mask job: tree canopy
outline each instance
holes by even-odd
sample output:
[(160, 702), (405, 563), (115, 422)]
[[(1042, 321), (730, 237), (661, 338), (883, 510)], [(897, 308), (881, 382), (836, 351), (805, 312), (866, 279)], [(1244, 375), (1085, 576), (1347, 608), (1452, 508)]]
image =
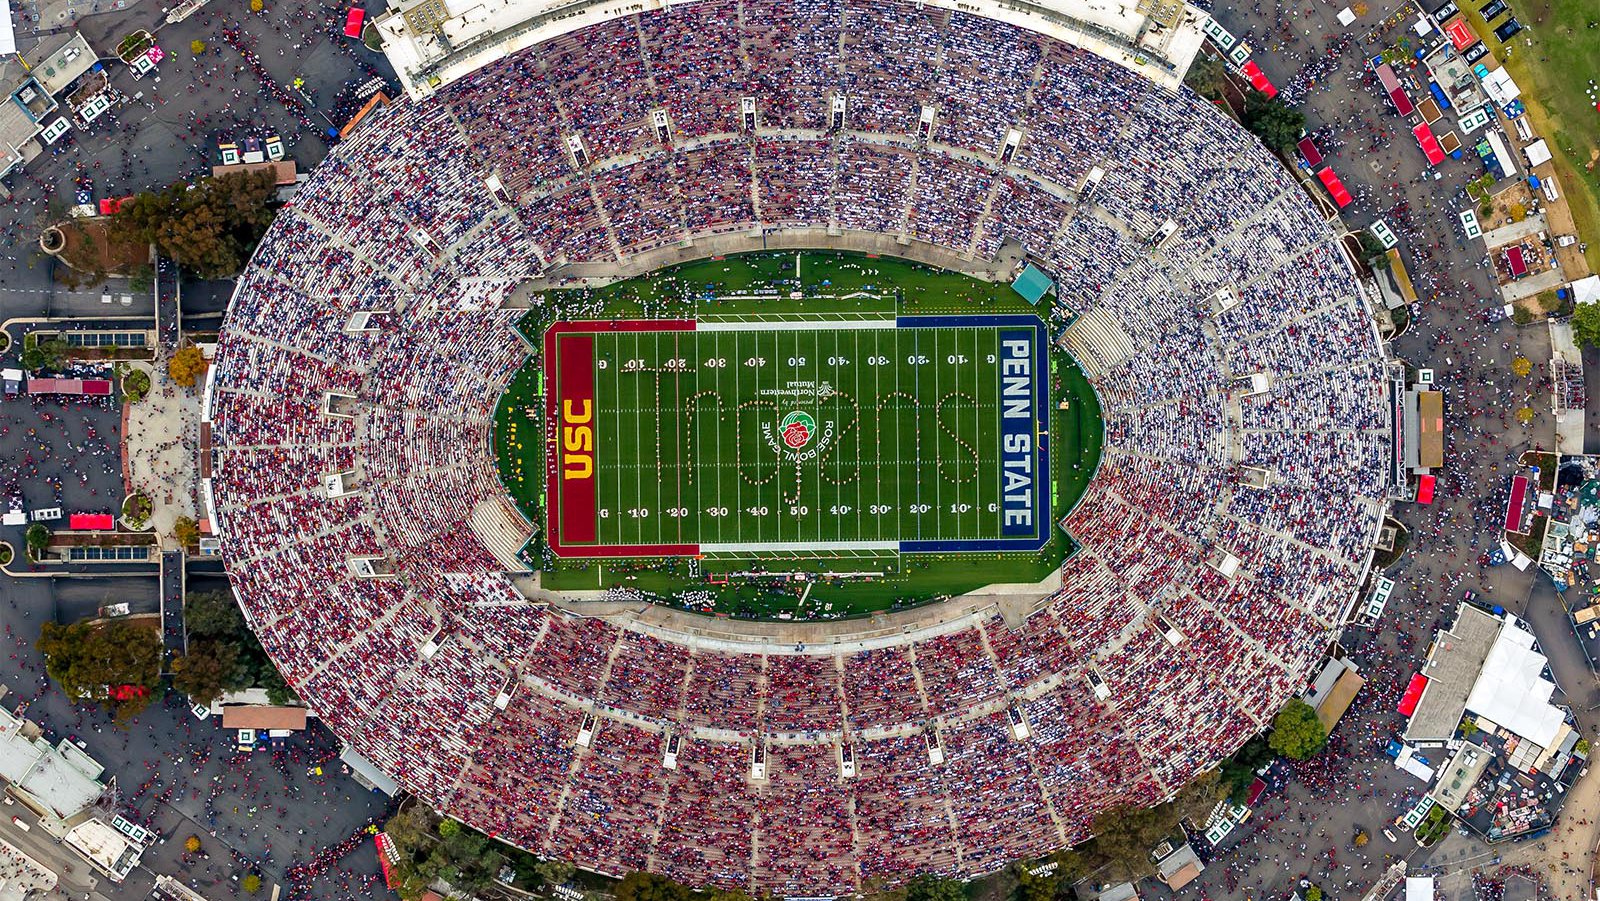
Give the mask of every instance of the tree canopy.
[(691, 892), (687, 887), (667, 877), (646, 872), (635, 872), (627, 875), (617, 885), (614, 892), (616, 901), (688, 901)]
[(924, 873), (911, 880), (906, 887), (906, 901), (966, 901), (966, 884), (958, 880), (940, 877)]
[(202, 178), (192, 187), (178, 182), (158, 193), (146, 191), (134, 196), (114, 215), (113, 226), (119, 238), (156, 244), (163, 253), (204, 278), (221, 278), (237, 273), (272, 220), (273, 212), (269, 204), (275, 199), (276, 179), (270, 169)]
[(1135, 879), (1151, 870), (1150, 854), (1155, 846), (1178, 831), (1181, 821), (1201, 821), (1224, 796), (1227, 789), (1217, 769), (1202, 774), (1183, 788), (1168, 802), (1149, 808), (1121, 805), (1104, 810), (1091, 821), (1095, 838), (1087, 850), (1096, 864), (1105, 865), (1120, 878)]
[(186, 388), (193, 388), (209, 366), (198, 346), (188, 345), (176, 351), (168, 361), (168, 374), (174, 383)]
[(1279, 151), (1288, 149), (1296, 143), (1305, 126), (1305, 114), (1275, 98), (1270, 98), (1258, 91), (1247, 92), (1242, 118), (1244, 126), (1259, 138), (1268, 148)]
[(60, 684), (70, 698), (99, 698), (122, 721), (140, 712), (158, 696), (163, 647), (155, 630), (126, 620), (113, 620), (97, 624), (82, 622), (66, 626), (51, 622), (45, 623), (36, 647), (45, 657), (48, 674)]
[(196, 705), (208, 705), (221, 697), (226, 692), (247, 688), (252, 680), (249, 668), (233, 645), (207, 640), (192, 642), (186, 654), (173, 660), (173, 687), (189, 696)]
[(1247, 797), (1249, 788), (1256, 777), (1257, 770), (1274, 759), (1274, 753), (1264, 735), (1256, 735), (1220, 766), (1220, 777), (1228, 791), (1230, 799), (1241, 804)]
[(1269, 740), (1270, 747), (1279, 754), (1295, 760), (1305, 760), (1319, 753), (1326, 745), (1328, 734), (1312, 707), (1300, 698), (1291, 698), (1274, 718), (1272, 730)]
[(189, 637), (188, 654), (174, 663), (174, 685), (203, 704), (202, 697), (214, 699), (224, 692), (256, 687), (266, 689), (270, 703), (279, 704), (293, 701), (294, 695), (249, 628), (231, 594), (223, 592), (193, 592), (186, 595), (184, 603), (185, 626)]
[(1600, 303), (1585, 303), (1576, 305), (1571, 320), (1574, 337), (1579, 344), (1592, 347), (1600, 347)]

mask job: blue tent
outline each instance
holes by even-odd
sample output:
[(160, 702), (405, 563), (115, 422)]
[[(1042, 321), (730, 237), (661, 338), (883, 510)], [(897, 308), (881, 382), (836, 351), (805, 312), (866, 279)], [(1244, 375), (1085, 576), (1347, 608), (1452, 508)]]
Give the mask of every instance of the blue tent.
[(1012, 283), (1012, 288), (1030, 303), (1037, 303), (1053, 286), (1053, 281), (1042, 271), (1030, 263), (1023, 270)]

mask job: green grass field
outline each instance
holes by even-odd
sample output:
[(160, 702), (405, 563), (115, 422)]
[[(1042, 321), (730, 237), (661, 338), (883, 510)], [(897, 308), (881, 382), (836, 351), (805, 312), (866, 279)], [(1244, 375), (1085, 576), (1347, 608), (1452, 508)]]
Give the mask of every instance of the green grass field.
[(1523, 89), (1523, 99), (1536, 131), (1548, 139), (1554, 162), (1581, 237), (1590, 244), (1586, 257), (1592, 270), (1600, 271), (1600, 112), (1588, 95), (1591, 79), (1600, 83), (1600, 5), (1593, 0), (1526, 0), (1512, 4), (1513, 13), (1526, 28), (1502, 44), (1476, 12), (1477, 3), (1462, 7), (1465, 18)]
[[(701, 545), (695, 573), (686, 558), (632, 554), (585, 560), (533, 550), (550, 589), (592, 589), (624, 584), (654, 594), (660, 602), (738, 616), (828, 618), (916, 604), (1000, 581), (1038, 581), (1059, 565), (1070, 544), (1054, 525), (1078, 499), (1098, 463), (1102, 433), (1098, 403), (1083, 374), (1065, 353), (1041, 354), (1049, 367), (1041, 411), (1049, 421), (1049, 472), (1035, 479), (1044, 546), (899, 552), (900, 541), (1002, 541), (1000, 329), (990, 325), (892, 328), (892, 315), (1037, 315), (1008, 288), (898, 260), (819, 254), (796, 254), (777, 253), (702, 262), (562, 298), (559, 306), (583, 308), (583, 319), (695, 318), (696, 331), (585, 332), (592, 340), (594, 505), (598, 515), (589, 544), (607, 546)], [(536, 524), (546, 524), (543, 362), (535, 357), (515, 375), (496, 412), (495, 448), (509, 493)], [(753, 571), (872, 574), (806, 581), (734, 577), (719, 585), (705, 577)], [(537, 347), (548, 322), (532, 312), (521, 327)], [(805, 433), (797, 448), (784, 443), (785, 419)]]
[[(738, 330), (616, 333), (593, 335), (595, 415), (593, 469), (598, 487), (596, 545), (620, 547), (696, 543), (703, 553), (893, 550), (901, 540), (1002, 539), (1001, 421), (1001, 329), (993, 327), (893, 328), (893, 321), (814, 325), (804, 329), (770, 330), (758, 319)], [(1032, 524), (1035, 501), (1048, 510), (1046, 488), (1030, 470), (1017, 474), (1012, 512)], [(1020, 411), (1024, 438), (1036, 442), (1034, 403)], [(1025, 350), (1024, 366), (1033, 364), (1032, 334), (1016, 331)]]

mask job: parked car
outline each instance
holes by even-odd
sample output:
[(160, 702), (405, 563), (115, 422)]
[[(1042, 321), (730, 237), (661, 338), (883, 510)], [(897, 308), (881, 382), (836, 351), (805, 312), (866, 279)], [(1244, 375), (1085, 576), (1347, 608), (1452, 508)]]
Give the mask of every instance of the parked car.
[(1485, 22), (1490, 22), (1507, 12), (1509, 8), (1507, 4), (1504, 0), (1492, 0), (1489, 3), (1479, 8), (1479, 13)]
[(1502, 42), (1508, 41), (1511, 37), (1520, 32), (1523, 28), (1516, 18), (1513, 17), (1495, 29), (1495, 35)]

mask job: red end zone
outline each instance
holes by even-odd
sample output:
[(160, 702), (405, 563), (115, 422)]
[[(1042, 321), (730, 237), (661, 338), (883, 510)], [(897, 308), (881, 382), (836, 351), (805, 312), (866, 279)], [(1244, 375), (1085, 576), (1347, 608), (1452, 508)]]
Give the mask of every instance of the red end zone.
[(595, 451), (608, 437), (598, 433), (596, 414), (603, 399), (595, 398), (594, 333), (688, 331), (696, 329), (694, 320), (651, 320), (647, 321), (585, 321), (557, 322), (544, 336), (544, 373), (546, 389), (547, 543), (558, 557), (683, 556), (699, 553), (697, 544), (649, 545), (597, 545), (598, 511)]

